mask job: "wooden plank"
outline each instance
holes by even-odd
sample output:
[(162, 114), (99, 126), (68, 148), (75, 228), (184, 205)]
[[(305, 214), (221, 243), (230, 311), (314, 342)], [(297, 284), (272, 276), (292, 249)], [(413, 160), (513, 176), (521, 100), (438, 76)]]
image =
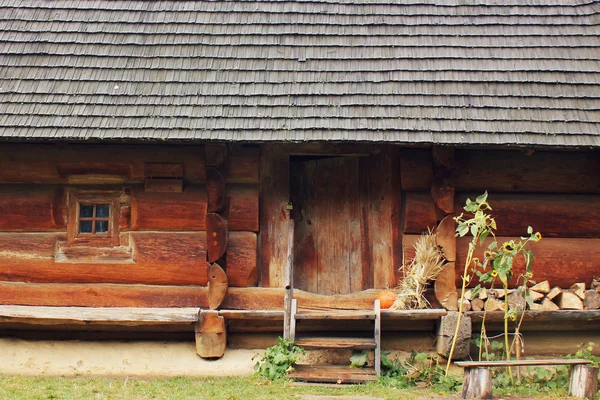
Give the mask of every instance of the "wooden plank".
[(223, 207), (225, 199), (226, 185), (223, 175), (214, 167), (207, 167), (206, 170), (207, 203), (207, 212), (219, 212)]
[(116, 307), (112, 308), (78, 307), (19, 306), (13, 305), (2, 305), (0, 309), (0, 323), (24, 323), (36, 325), (53, 325), (74, 324), (79, 325), (100, 324), (133, 326), (161, 324), (178, 324), (187, 323), (191, 324), (196, 322), (199, 308), (156, 308)]
[(282, 321), (284, 318), (284, 311), (280, 310), (225, 310), (221, 309), (223, 310), (219, 310), (219, 315), (222, 316), (227, 320), (263, 320)]
[(400, 163), (401, 183), (403, 191), (430, 192), (433, 180), (433, 167), (432, 154), (429, 149), (421, 149), (411, 148), (409, 149), (401, 149), (400, 154)]
[[(600, 239), (547, 238), (546, 238), (537, 243), (531, 243), (530, 249), (534, 252), (533, 272), (535, 281), (549, 280), (550, 286), (569, 287), (576, 282), (582, 282), (591, 283), (592, 279), (598, 275), (597, 267), (600, 263)], [(464, 262), (468, 248), (469, 237), (457, 239), (456, 285), (460, 285), (464, 266)], [(523, 259), (518, 258), (515, 262), (513, 269), (515, 278), (510, 282), (511, 286), (515, 284), (517, 275), (525, 272)], [(478, 247), (475, 256), (483, 260), (483, 252), (487, 247), (491, 239), (487, 239), (482, 246)], [(507, 240), (518, 239), (514, 237), (498, 237), (497, 239), (500, 244)], [(477, 282), (475, 278), (470, 284), (474, 286)]]
[(294, 254), (294, 220), (290, 219), (288, 222), (288, 236), (287, 259), (284, 272), (284, 287), (285, 291), (284, 296), (284, 339), (290, 339), (290, 326), (292, 318), (292, 307), (294, 284), (293, 280)]
[(207, 260), (211, 263), (215, 262), (223, 256), (227, 250), (229, 236), (226, 221), (218, 214), (210, 212), (206, 214), (206, 225), (207, 230), (206, 234), (207, 242)]
[(543, 360), (507, 360), (485, 361), (455, 361), (456, 365), (464, 368), (481, 367), (496, 367), (519, 366), (542, 366), (565, 365), (585, 365), (591, 363), (591, 361), (583, 359), (545, 359)]
[(448, 261), (434, 282), (434, 290), (437, 301), (444, 307), (449, 310), (458, 310), (459, 308), (456, 301), (458, 296), (457, 293), (455, 265), (456, 255), (456, 243), (455, 230), (456, 224), (451, 214), (442, 220), (436, 230), (436, 239), (438, 244), (442, 249), (445, 257)]
[(264, 287), (284, 287), (284, 270), (286, 261), (287, 237), (287, 223), (289, 211), (285, 208), (290, 199), (289, 186), (290, 182), (289, 169), (289, 156), (280, 145), (264, 144), (261, 149), (260, 166), (260, 192), (262, 196), (260, 200), (261, 211), (260, 216), (260, 285)]
[[(142, 184), (146, 178), (145, 167), (146, 162), (161, 163), (176, 163), (184, 165), (184, 182), (189, 183), (204, 183), (204, 146), (187, 145), (130, 145), (122, 144), (116, 145), (94, 144), (7, 144), (0, 145), (0, 182), (13, 183), (75, 183), (79, 184), (136, 183)], [(240, 175), (246, 179), (248, 172), (239, 171)]]
[(351, 368), (347, 366), (315, 365), (297, 365), (294, 372), (289, 375), (291, 379), (308, 382), (333, 383), (340, 384), (359, 383), (363, 383), (377, 380), (374, 369), (358, 368)]
[[(206, 188), (202, 185), (190, 185), (185, 187), (183, 192), (178, 194), (168, 193), (147, 193), (140, 187), (133, 187), (133, 191), (131, 211), (131, 220), (132, 230), (146, 231), (150, 230), (171, 231), (201, 231), (206, 230), (206, 223), (207, 195)], [(229, 206), (229, 211), (226, 215), (228, 222), (228, 228), (233, 231), (258, 231), (258, 187), (254, 185), (236, 185), (227, 186), (227, 195)]]
[(295, 343), (296, 345), (305, 349), (348, 349), (367, 350), (371, 350), (376, 347), (376, 343), (374, 339), (367, 338), (327, 337), (303, 337), (302, 339), (297, 339)]
[[(600, 321), (600, 310), (567, 310), (545, 311), (541, 311), (525, 310), (524, 322), (539, 324), (540, 323), (548, 323), (552, 322), (562, 324), (560, 323), (571, 322), (578, 324), (582, 324), (588, 322)], [(503, 311), (488, 312), (486, 316), (486, 321), (495, 322), (502, 322), (504, 317)], [(484, 311), (476, 312), (473, 311), (466, 314), (471, 317), (473, 323), (480, 323), (483, 317)]]
[(230, 287), (252, 287), (258, 285), (258, 274), (257, 253), (258, 242), (257, 235), (252, 232), (230, 232), (226, 258), (226, 270)]
[(600, 158), (597, 151), (581, 152), (538, 151), (531, 154), (520, 151), (484, 150), (456, 150), (455, 187), (457, 191), (494, 192), (563, 193), (600, 193)]
[[(54, 259), (57, 240), (66, 240), (64, 234), (26, 234), (22, 233), (0, 234), (0, 262), (3, 267), (0, 271), (0, 280), (15, 281), (71, 283), (128, 283), (178, 285), (207, 285), (206, 246), (206, 232), (167, 233), (147, 232), (136, 232), (131, 234), (135, 249), (135, 263), (56, 263)], [(227, 263), (227, 273), (232, 285), (249, 286), (256, 284), (256, 234), (249, 232), (236, 232), (231, 234)]]
[(208, 266), (208, 300), (209, 308), (213, 310), (217, 309), (220, 305), (225, 297), (227, 291), (228, 285), (228, 279), (226, 274), (223, 270), (218, 264), (214, 263), (214, 264)]
[(299, 310), (294, 317), (298, 320), (368, 320), (373, 320), (377, 317), (373, 310)]
[(5, 185), (0, 185), (0, 231), (22, 232), (27, 231), (53, 231), (66, 229), (66, 201), (62, 188), (55, 185)]
[(436, 210), (435, 204), (430, 193), (411, 192), (407, 192), (404, 201), (405, 208), (404, 217), (404, 233), (411, 234), (420, 234), (426, 232), (430, 228), (432, 229), (436, 227), (440, 218)]
[(0, 282), (0, 304), (9, 305), (42, 306), (69, 306), (94, 307), (208, 307), (208, 291), (206, 287), (194, 286), (177, 286), (104, 284), (58, 284), (52, 283), (48, 284), (12, 282)]

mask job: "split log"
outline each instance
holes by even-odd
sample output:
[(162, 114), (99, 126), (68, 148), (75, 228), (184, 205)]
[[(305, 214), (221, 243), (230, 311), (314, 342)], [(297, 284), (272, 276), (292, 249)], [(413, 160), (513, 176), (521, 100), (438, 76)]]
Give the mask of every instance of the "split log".
[(198, 315), (198, 321), (196, 325), (196, 351), (199, 356), (203, 358), (219, 358), (224, 355), (226, 348), (226, 330), (224, 318), (218, 315), (218, 311), (201, 310)]
[(206, 179), (207, 201), (207, 211), (216, 213), (222, 210), (225, 199), (226, 186), (225, 179), (221, 173), (215, 167), (206, 167)]
[[(533, 266), (537, 280), (548, 280), (551, 285), (566, 287), (570, 286), (573, 282), (588, 282), (597, 276), (597, 267), (600, 263), (600, 239), (561, 239), (547, 238), (537, 243), (531, 243), (530, 249), (536, 255)], [(457, 277), (461, 277), (465, 259), (467, 254), (469, 237), (457, 238)], [(514, 277), (509, 284), (515, 286), (519, 274), (525, 273), (525, 266), (522, 258), (516, 258), (513, 268)], [(491, 239), (486, 239), (483, 246), (479, 247), (475, 253), (476, 258), (483, 259), (483, 253)], [(499, 243), (516, 238), (497, 237)], [(476, 278), (470, 284), (475, 286)], [(457, 278), (457, 287), (461, 282)]]
[(574, 283), (570, 288), (571, 291), (576, 294), (579, 298), (583, 300), (585, 297), (585, 293), (586, 287), (585, 283)]
[(0, 231), (19, 231), (23, 232), (30, 231), (38, 232), (60, 230), (66, 229), (66, 198), (61, 187), (53, 185), (0, 185), (0, 227)]
[(562, 293), (562, 289), (559, 288), (559, 287), (555, 287), (551, 289), (546, 296), (546, 297), (548, 300), (552, 300)]
[(227, 224), (222, 217), (215, 213), (207, 213), (206, 218), (207, 231), (206, 235), (207, 239), (207, 260), (211, 263), (215, 262), (222, 257), (227, 249), (228, 241), (228, 231)]
[(492, 297), (488, 297), (487, 301), (485, 303), (485, 310), (488, 311), (504, 310), (504, 302)]
[(591, 289), (598, 291), (600, 291), (600, 279), (596, 278), (595, 278), (592, 280)]
[(563, 291), (557, 298), (557, 304), (560, 309), (568, 309), (583, 310), (583, 303), (581, 299), (574, 293), (570, 291)]
[(225, 297), (228, 287), (228, 281), (226, 273), (223, 270), (218, 264), (214, 263), (214, 264), (208, 266), (208, 304), (210, 309), (213, 310), (217, 309), (220, 305)]
[(530, 289), (531, 290), (540, 293), (544, 294), (548, 294), (550, 291), (550, 286), (549, 282), (546, 280), (533, 285)]
[(574, 365), (572, 371), (569, 386), (569, 395), (575, 397), (594, 400), (598, 389), (598, 377), (599, 367), (586, 365)]
[[(204, 186), (197, 185), (185, 186), (183, 193), (152, 193), (144, 192), (142, 187), (133, 187), (131, 214), (131, 229), (143, 231), (153, 230), (166, 231), (206, 231), (207, 192)], [(227, 198), (229, 205), (229, 210), (227, 214), (228, 227), (230, 231), (258, 231), (258, 209), (259, 197), (258, 186), (233, 184), (227, 186)]]
[(543, 299), (544, 298), (544, 294), (538, 292), (531, 289), (529, 289), (529, 294), (531, 297), (533, 302), (537, 302)]
[(584, 301), (584, 307), (589, 310), (592, 309), (596, 309), (600, 308), (600, 293), (599, 293), (595, 290), (588, 290), (585, 292)]
[(483, 299), (479, 298), (476, 298), (471, 301), (471, 307), (473, 311), (481, 311), (484, 309), (485, 303)]
[(546, 297), (542, 302), (541, 304), (542, 308), (542, 310), (547, 311), (555, 311), (560, 309), (560, 307), (553, 302), (553, 301)]
[(478, 296), (479, 298), (484, 300), (488, 298), (488, 289), (484, 287), (483, 287), (479, 293)]
[(462, 308), (463, 312), (466, 312), (471, 311), (472, 308), (471, 301), (467, 299), (463, 299), (462, 302)]
[(527, 305), (525, 298), (520, 294), (517, 292), (513, 292), (508, 296), (507, 300), (511, 309), (514, 309), (520, 311), (525, 310)]
[(531, 305), (530, 310), (535, 311), (547, 311), (542, 304), (538, 303), (534, 303), (532, 304)]
[[(487, 189), (490, 193), (497, 192), (561, 193), (600, 193), (600, 182), (597, 178), (600, 174), (600, 158), (596, 152), (572, 152), (538, 151), (530, 155), (517, 151), (493, 150), (459, 150), (455, 153), (455, 186), (457, 191), (483, 192)], [(480, 168), (483, 164), (487, 168)]]
[(286, 207), (290, 197), (289, 187), (290, 183), (290, 172), (289, 155), (278, 145), (265, 144), (261, 149), (262, 154), (260, 158), (260, 177), (261, 183), (260, 192), (267, 194), (260, 202), (261, 211), (260, 216), (260, 240), (261, 244), (260, 261), (261, 276), (260, 285), (264, 287), (279, 287), (284, 285), (284, 271), (286, 262), (287, 236), (287, 222), (289, 218), (289, 212)]
[[(135, 249), (135, 262), (122, 263), (90, 262), (55, 262), (56, 242), (66, 240), (66, 235), (50, 233), (28, 234), (20, 233), (0, 234), (0, 266), (0, 280), (11, 281), (71, 283), (123, 283), (189, 285), (206, 285), (206, 232), (177, 233), (173, 232), (135, 232), (120, 235), (126, 237), (130, 235)], [(257, 264), (257, 241), (256, 234), (252, 232), (231, 232), (227, 259), (227, 272), (231, 285), (242, 286), (252, 286), (256, 284)]]

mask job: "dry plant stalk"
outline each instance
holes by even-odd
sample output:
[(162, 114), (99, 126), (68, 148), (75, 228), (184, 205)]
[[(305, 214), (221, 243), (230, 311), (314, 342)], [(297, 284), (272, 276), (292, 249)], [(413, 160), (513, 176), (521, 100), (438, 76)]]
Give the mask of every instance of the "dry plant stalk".
[(415, 256), (408, 266), (404, 265), (399, 269), (404, 273), (404, 278), (398, 290), (395, 301), (390, 308), (391, 310), (412, 309), (421, 309), (429, 307), (429, 303), (424, 296), (425, 289), (428, 282), (436, 279), (444, 267), (445, 261), (442, 251), (437, 244), (436, 235), (430, 231), (426, 234), (423, 234), (418, 240), (414, 246), (415, 250)]

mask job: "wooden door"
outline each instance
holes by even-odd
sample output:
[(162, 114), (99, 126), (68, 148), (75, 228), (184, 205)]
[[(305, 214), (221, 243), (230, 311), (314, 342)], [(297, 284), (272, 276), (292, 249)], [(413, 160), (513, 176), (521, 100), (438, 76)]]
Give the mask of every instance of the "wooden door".
[(352, 293), (364, 289), (363, 285), (364, 269), (368, 268), (369, 261), (362, 243), (364, 225), (361, 222), (361, 200), (359, 160), (357, 157), (304, 157), (291, 160), (290, 181), (290, 193), (294, 208), (295, 229), (294, 266), (294, 287), (307, 291), (327, 295)]

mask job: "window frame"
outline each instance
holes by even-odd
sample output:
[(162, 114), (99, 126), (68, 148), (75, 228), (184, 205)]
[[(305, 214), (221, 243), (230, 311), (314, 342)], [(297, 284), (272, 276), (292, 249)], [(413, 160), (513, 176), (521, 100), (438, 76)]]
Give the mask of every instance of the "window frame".
[[(119, 222), (120, 216), (120, 191), (97, 191), (71, 190), (69, 193), (67, 235), (67, 246), (81, 246), (112, 247), (119, 246), (120, 242)], [(107, 233), (79, 233), (80, 214), (80, 204), (109, 204), (108, 229)]]

